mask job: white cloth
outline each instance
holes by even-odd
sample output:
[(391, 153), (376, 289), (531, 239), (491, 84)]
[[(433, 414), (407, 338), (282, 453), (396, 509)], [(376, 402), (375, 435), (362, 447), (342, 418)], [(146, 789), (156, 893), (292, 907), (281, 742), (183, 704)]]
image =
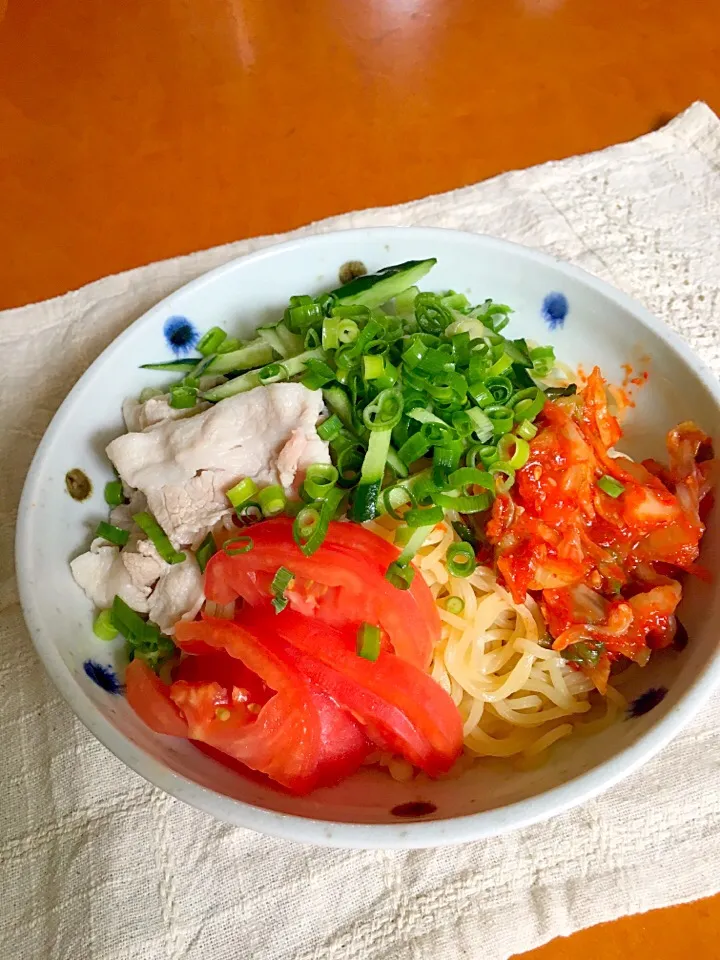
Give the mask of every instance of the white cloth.
[[(20, 487), (35, 447), (59, 402), (87, 365), (130, 322), (178, 286), (228, 259), (278, 241), (274, 237), (248, 240), (109, 277), (63, 297), (0, 314), (0, 408), (3, 412), (0, 442), (0, 720), (4, 734), (0, 767), (0, 853), (3, 899), (0, 915), (0, 957), (16, 960), (431, 960), (497, 960), (602, 920), (715, 893), (720, 887), (720, 749), (720, 697), (656, 759), (609, 793), (552, 821), (493, 840), (447, 850), (400, 852), (348, 852), (296, 845), (218, 823), (159, 792), (134, 775), (89, 735), (60, 700), (34, 654), (22, 622), (13, 574), (11, 539)], [(465, 189), (392, 208), (353, 212), (294, 232), (293, 237), (341, 228), (394, 224), (435, 225), (493, 234), (551, 252), (586, 268), (642, 301), (681, 334), (717, 372), (720, 365), (720, 122), (705, 104), (696, 104), (662, 130), (598, 153), (508, 174)]]

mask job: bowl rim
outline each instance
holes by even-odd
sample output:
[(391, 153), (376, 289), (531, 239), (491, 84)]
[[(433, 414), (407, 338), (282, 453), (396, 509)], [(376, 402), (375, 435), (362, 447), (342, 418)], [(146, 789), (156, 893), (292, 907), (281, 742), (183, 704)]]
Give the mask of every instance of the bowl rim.
[(20, 498), (15, 542), (16, 572), (21, 606), (35, 649), (52, 681), (80, 721), (115, 756), (150, 783), (204, 813), (274, 837), (343, 848), (407, 849), (440, 846), (489, 838), (548, 819), (582, 803), (607, 790), (652, 758), (697, 714), (720, 683), (720, 649), (709, 660), (674, 707), (633, 743), (593, 768), (540, 794), (493, 809), (439, 820), (400, 821), (388, 824), (371, 824), (319, 819), (274, 811), (220, 794), (172, 771), (117, 730), (77, 685), (51, 639), (43, 635), (34, 595), (27, 586), (33, 559), (30, 549), (30, 504), (37, 494), (46, 452), (64, 428), (75, 400), (134, 329), (166, 311), (174, 299), (213, 284), (221, 276), (280, 254), (306, 253), (341, 238), (379, 244), (400, 233), (438, 245), (449, 239), (544, 266), (597, 292), (622, 309), (629, 312), (687, 363), (720, 408), (720, 384), (711, 370), (678, 335), (637, 301), (586, 271), (546, 253), (516, 243), (481, 234), (435, 227), (382, 226), (334, 231), (290, 239), (235, 258), (184, 284), (136, 319), (104, 349), (74, 385), (55, 414), (35, 452)]

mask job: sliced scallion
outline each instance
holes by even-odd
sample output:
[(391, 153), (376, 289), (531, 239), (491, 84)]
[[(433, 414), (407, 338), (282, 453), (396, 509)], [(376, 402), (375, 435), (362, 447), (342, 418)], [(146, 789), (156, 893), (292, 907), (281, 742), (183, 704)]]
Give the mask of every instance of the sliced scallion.
[(283, 611), (288, 604), (288, 599), (285, 595), (286, 590), (294, 578), (294, 574), (286, 568), (282, 566), (277, 569), (271, 584), (271, 592), (273, 595), (272, 604), (277, 614)]
[(107, 483), (105, 487), (104, 494), (105, 500), (108, 505), (114, 507), (123, 504), (125, 501), (122, 482), (119, 480), (115, 480)]
[(522, 468), (527, 463), (530, 454), (530, 450), (528, 442), (520, 436), (515, 436), (511, 434), (505, 434), (498, 442), (497, 448), (499, 457), (501, 461), (505, 462), (516, 471)]
[(271, 485), (258, 492), (257, 501), (263, 516), (267, 518), (279, 515), (284, 511), (287, 499), (283, 489), (280, 485)]
[(93, 626), (93, 631), (96, 637), (104, 641), (109, 641), (113, 639), (118, 635), (118, 631), (112, 619), (112, 614), (110, 609), (104, 609), (96, 616)]
[(147, 511), (133, 515), (133, 520), (141, 529), (152, 543), (163, 560), (171, 565), (183, 562), (186, 558), (186, 553), (176, 550), (155, 518)]
[(212, 533), (208, 533), (196, 551), (196, 560), (200, 569), (201, 573), (204, 573), (208, 563), (212, 556), (216, 553), (217, 549)]
[(445, 605), (445, 609), (450, 613), (454, 615), (459, 615), (463, 613), (465, 606), (465, 601), (460, 597), (454, 595), (447, 598)]
[(220, 346), (227, 337), (227, 333), (217, 326), (207, 331), (200, 340), (197, 345), (197, 351), (206, 357), (211, 355), (217, 353)]
[(113, 544), (122, 547), (128, 542), (130, 536), (129, 532), (105, 521), (101, 521), (98, 525), (95, 532), (95, 536), (104, 539)]
[(401, 563), (398, 561), (394, 561), (389, 566), (384, 577), (397, 589), (406, 590), (411, 587), (415, 574), (415, 569), (410, 563)]
[(462, 577), (468, 577), (473, 573), (477, 565), (473, 549), (471, 545), (465, 542), (451, 544), (446, 553), (446, 559), (448, 570), (453, 576)]
[(239, 555), (243, 555), (251, 551), (254, 546), (254, 542), (250, 536), (242, 536), (226, 542), (223, 546), (223, 550), (226, 555), (231, 557)]
[(305, 491), (311, 500), (323, 500), (327, 495), (337, 484), (339, 477), (338, 469), (334, 466), (329, 464), (311, 464), (307, 469), (303, 486)]
[(233, 507), (237, 508), (246, 501), (255, 496), (258, 491), (257, 484), (250, 478), (245, 478), (226, 491), (226, 495)]
[(358, 629), (357, 640), (357, 655), (374, 663), (378, 658), (380, 653), (380, 630), (378, 626), (363, 622)]
[(609, 475), (605, 474), (600, 477), (597, 481), (597, 484), (600, 489), (608, 495), (614, 498), (618, 498), (626, 489), (624, 485)]

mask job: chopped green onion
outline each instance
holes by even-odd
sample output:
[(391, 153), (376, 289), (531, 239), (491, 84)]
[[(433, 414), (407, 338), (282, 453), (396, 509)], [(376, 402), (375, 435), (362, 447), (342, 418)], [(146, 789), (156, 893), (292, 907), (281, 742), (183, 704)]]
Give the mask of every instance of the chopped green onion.
[(293, 526), (293, 537), (303, 553), (307, 556), (312, 555), (322, 544), (325, 538), (330, 521), (335, 518), (336, 513), (343, 500), (343, 492), (337, 488), (333, 488), (321, 503), (319, 511), (316, 507), (306, 507), (300, 510), (295, 519)]
[(460, 615), (464, 611), (465, 603), (462, 598), (453, 595), (448, 598), (445, 605), (445, 609), (450, 613), (456, 615)]
[(398, 521), (403, 520), (403, 516), (397, 512), (397, 508), (407, 504), (414, 505), (415, 501), (412, 491), (402, 484), (396, 484), (385, 489), (382, 493), (382, 500), (384, 511), (394, 519)]
[(330, 491), (334, 488), (338, 481), (339, 475), (337, 468), (329, 464), (311, 464), (307, 469), (303, 487), (311, 500), (321, 500), (325, 498)]
[(600, 477), (597, 481), (597, 486), (608, 495), (614, 498), (618, 498), (626, 490), (625, 486), (614, 478), (606, 474)]
[(471, 382), (468, 387), (468, 394), (473, 400), (478, 407), (483, 408), (494, 403), (494, 398), (483, 382)]
[(432, 506), (423, 508), (411, 508), (405, 514), (403, 519), (409, 528), (416, 528), (431, 525), (435, 525), (443, 520), (444, 516), (444, 512), (442, 508), (438, 506)]
[(424, 456), (428, 452), (430, 445), (422, 433), (416, 433), (409, 437), (402, 445), (397, 452), (400, 459), (409, 467), (417, 460)]
[(119, 480), (115, 480), (107, 483), (105, 487), (104, 494), (105, 500), (107, 504), (113, 507), (123, 504), (125, 501), (123, 490), (123, 483)]
[(434, 492), (432, 496), (433, 501), (444, 509), (451, 510), (467, 514), (482, 512), (488, 509), (492, 505), (493, 498), (490, 493), (485, 493), (473, 495), (461, 495), (449, 494), (441, 492)]
[[(496, 477), (496, 486), (499, 492), (506, 493), (512, 486), (515, 479), (515, 471), (507, 462), (498, 460), (488, 465), (488, 472)], [(501, 474), (505, 476), (505, 480), (498, 480), (497, 477)]]
[[(490, 421), (492, 425), (494, 436), (499, 437), (509, 432), (513, 425), (513, 410), (507, 406), (498, 404), (494, 404), (485, 408), (483, 412)], [(480, 440), (485, 438), (478, 436)]]
[(467, 467), (454, 471), (448, 478), (448, 484), (450, 489), (455, 488), (465, 488), (471, 486), (478, 486), (485, 490), (494, 491), (495, 487), (495, 483), (490, 473), (474, 468)]
[(389, 431), (400, 421), (403, 411), (403, 400), (402, 395), (398, 390), (388, 389), (383, 391), (363, 409), (363, 422), (370, 431)]
[(394, 561), (389, 566), (384, 577), (397, 589), (406, 590), (410, 588), (416, 572), (414, 567), (408, 563), (401, 563), (398, 561)]
[(336, 463), (339, 475), (338, 480), (338, 485), (344, 488), (349, 488), (354, 486), (360, 478), (365, 452), (363, 447), (356, 443), (344, 448), (337, 456)]
[(197, 344), (197, 348), (198, 352), (205, 357), (209, 356), (218, 352), (220, 345), (226, 340), (227, 336), (226, 332), (216, 326), (206, 332)]
[(328, 442), (333, 440), (339, 435), (343, 425), (341, 420), (336, 414), (332, 414), (330, 417), (318, 425), (317, 432), (321, 440)]
[(478, 408), (470, 408), (467, 412), (474, 425), (474, 434), (481, 443), (491, 438), (494, 431), (494, 424), (486, 413)]
[(289, 379), (287, 370), (283, 363), (273, 362), (266, 365), (256, 372), (261, 385), (268, 385), (272, 383), (287, 381)]
[(339, 345), (339, 318), (332, 316), (323, 320), (321, 341), (323, 349), (328, 350), (335, 350)]
[(507, 434), (500, 438), (497, 446), (499, 458), (506, 463), (516, 471), (522, 468), (528, 462), (530, 451), (529, 445), (526, 440), (519, 436), (515, 436), (511, 434)]
[(109, 641), (113, 639), (118, 635), (118, 631), (112, 620), (112, 613), (110, 609), (104, 609), (99, 613), (94, 622), (93, 627), (93, 632), (100, 640)]
[(169, 406), (175, 409), (188, 409), (193, 407), (197, 404), (198, 394), (197, 388), (181, 384), (170, 387), (170, 395)]
[(433, 479), (438, 486), (442, 486), (447, 476), (458, 467), (462, 455), (464, 451), (464, 445), (461, 441), (444, 439), (442, 443), (437, 444), (434, 448), (433, 455)]
[(325, 361), (313, 358), (309, 358), (306, 365), (307, 371), (302, 380), (303, 385), (312, 390), (318, 389), (322, 387), (336, 379), (336, 372)]
[(499, 457), (496, 445), (476, 444), (469, 448), (466, 454), (466, 464), (470, 467), (475, 467), (478, 459), (486, 467), (498, 460)]
[(263, 519), (263, 511), (259, 501), (249, 500), (239, 506), (235, 511), (238, 518), (246, 524), (254, 523)]
[(120, 528), (102, 520), (98, 525), (95, 532), (95, 536), (104, 539), (113, 544), (122, 547), (128, 542), (130, 535), (128, 531)]
[(537, 426), (528, 420), (521, 421), (516, 430), (517, 436), (521, 437), (525, 440), (530, 441), (537, 435), (538, 430)]
[(503, 352), (494, 363), (493, 363), (488, 372), (490, 377), (496, 377), (502, 374), (512, 366), (512, 360), (507, 353)]
[(486, 379), (484, 385), (492, 396), (495, 403), (500, 404), (507, 404), (515, 392), (511, 380), (505, 376), (494, 375)]
[(152, 543), (163, 560), (171, 565), (183, 562), (186, 558), (186, 554), (176, 550), (163, 530), (154, 517), (148, 511), (133, 515), (133, 520), (141, 529)]
[(235, 485), (225, 493), (232, 506), (236, 508), (252, 497), (258, 492), (258, 488), (254, 481), (250, 478), (245, 478)]
[(555, 356), (553, 346), (540, 346), (530, 350), (529, 355), (532, 365), (534, 374), (539, 377), (547, 377), (555, 365)]
[(285, 591), (294, 578), (294, 574), (286, 568), (282, 566), (276, 571), (271, 584), (271, 591), (273, 595), (272, 604), (277, 614), (283, 611), (289, 602), (285, 595)]
[(238, 555), (243, 555), (251, 551), (254, 546), (254, 542), (250, 536), (242, 536), (226, 542), (223, 546), (223, 550), (226, 555), (232, 557)]
[(109, 620), (119, 633), (129, 640), (134, 641), (141, 641), (154, 635), (159, 635), (159, 630), (155, 625), (147, 623), (139, 614), (132, 610), (122, 598), (116, 595), (111, 606)]
[(212, 533), (208, 533), (196, 551), (196, 560), (200, 569), (201, 573), (204, 573), (208, 563), (211, 558), (215, 553), (217, 549)]
[(380, 653), (380, 630), (378, 626), (363, 622), (358, 629), (357, 640), (357, 655), (375, 663)]
[(435, 528), (435, 523), (430, 523), (423, 527), (399, 527), (395, 534), (395, 539), (398, 546), (402, 546), (402, 550), (397, 560), (398, 564), (403, 564), (409, 563), (427, 539), (430, 534)]
[(383, 375), (385, 367), (384, 357), (372, 354), (366, 354), (363, 358), (363, 375), (366, 381), (375, 380)]
[(357, 340), (360, 332), (357, 323), (351, 319), (347, 318), (338, 320), (337, 337), (340, 344), (352, 344)]
[(472, 546), (465, 542), (451, 544), (447, 551), (446, 558), (448, 571), (454, 576), (461, 577), (466, 577), (471, 575), (477, 566), (474, 552)]
[(287, 499), (283, 489), (280, 485), (271, 485), (259, 491), (257, 501), (263, 516), (266, 518), (276, 516), (284, 511)]
[(512, 398), (513, 416), (515, 421), (520, 422), (526, 420), (533, 421), (542, 410), (546, 399), (545, 394), (539, 388), (531, 387), (520, 391)]

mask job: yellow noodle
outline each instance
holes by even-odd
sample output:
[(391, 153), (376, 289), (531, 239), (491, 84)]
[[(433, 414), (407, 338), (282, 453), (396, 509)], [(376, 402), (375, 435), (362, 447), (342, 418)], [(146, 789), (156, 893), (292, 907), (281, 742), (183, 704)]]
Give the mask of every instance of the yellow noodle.
[[(462, 716), (465, 747), (470, 756), (535, 757), (574, 731), (588, 733), (611, 722), (626, 703), (618, 692), (609, 689), (605, 713), (600, 720), (582, 721), (578, 718), (592, 710), (591, 696), (596, 696), (592, 682), (557, 653), (538, 642), (547, 634), (538, 604), (529, 596), (524, 604), (516, 604), (509, 593), (498, 582), (493, 570), (480, 565), (469, 578), (454, 577), (448, 570), (445, 558), (448, 547), (459, 539), (450, 525), (439, 523), (419, 552), (415, 562), (438, 604), (442, 635), (434, 651), (430, 675), (451, 695)], [(460, 614), (451, 613), (445, 608), (450, 597), (460, 598), (464, 605)]]

